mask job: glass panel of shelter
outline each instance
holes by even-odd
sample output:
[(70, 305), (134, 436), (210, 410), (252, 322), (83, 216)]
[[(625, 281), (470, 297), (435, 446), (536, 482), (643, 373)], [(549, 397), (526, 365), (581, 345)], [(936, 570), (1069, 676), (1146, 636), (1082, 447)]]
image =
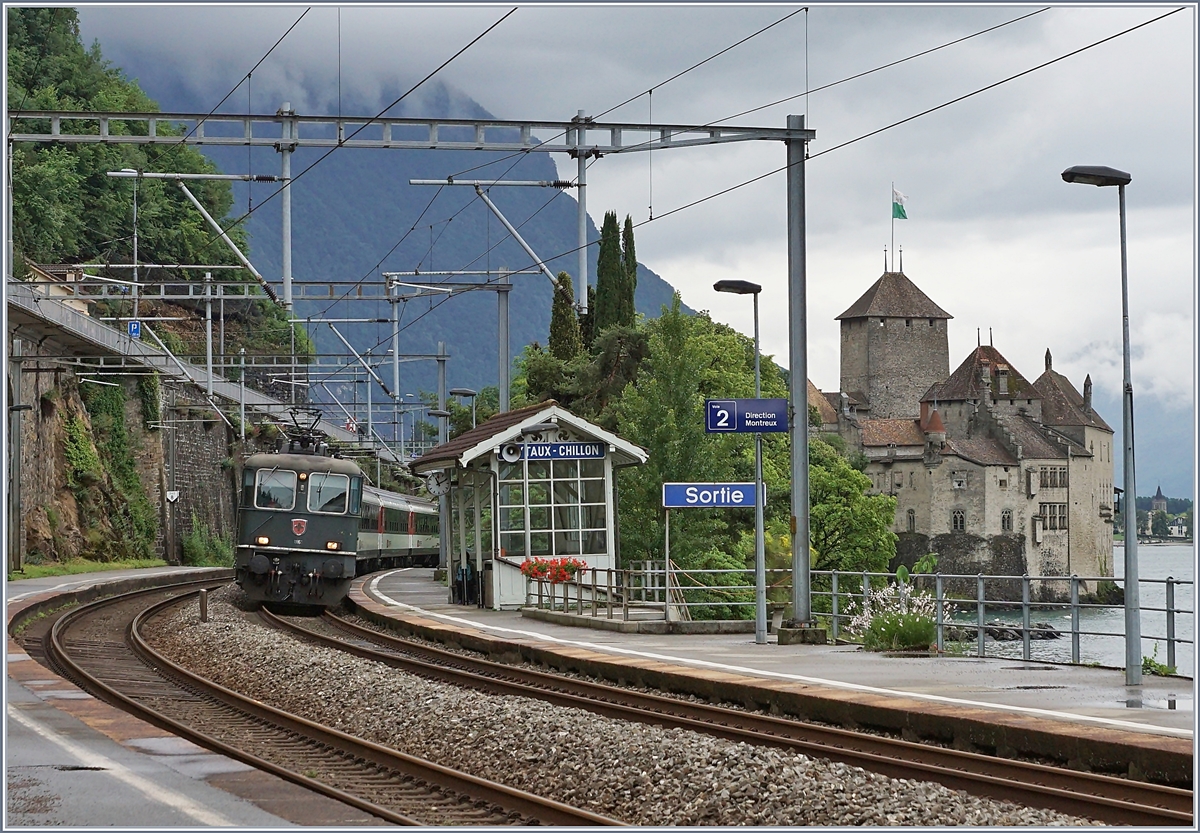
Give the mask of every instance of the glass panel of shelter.
[[(606, 553), (607, 526), (605, 460), (556, 460), (551, 462), (539, 461), (522, 461), (512, 464), (502, 463), (499, 468), (500, 482), (501, 546), (507, 556), (583, 556)], [(521, 502), (527, 496), (527, 505)]]

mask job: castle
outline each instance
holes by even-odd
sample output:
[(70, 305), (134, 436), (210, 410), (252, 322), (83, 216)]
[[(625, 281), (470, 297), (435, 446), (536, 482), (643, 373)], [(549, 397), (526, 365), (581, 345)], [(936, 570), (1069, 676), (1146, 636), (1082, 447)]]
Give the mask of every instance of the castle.
[[(947, 328), (950, 317), (901, 272), (888, 271), (841, 315), (841, 392), (815, 398), (826, 431), (839, 433), (849, 449), (865, 455), (873, 492), (897, 498), (894, 532), (899, 536), (896, 562), (910, 566), (925, 553), (937, 552), (939, 572), (958, 575), (1107, 576), (1112, 574), (1113, 431), (1092, 407), (1090, 376), (1084, 380), (1082, 396), (1066, 377), (1053, 370), (1051, 352), (1046, 351), (1044, 372), (1031, 383), (994, 346), (980, 344), (950, 373)], [(1069, 582), (1033, 582), (1032, 592), (1041, 600), (1068, 596)], [(1020, 599), (1021, 582), (988, 582), (988, 598)], [(959, 580), (954, 591), (974, 593), (974, 581)], [(1081, 592), (1095, 590), (1092, 581)]]

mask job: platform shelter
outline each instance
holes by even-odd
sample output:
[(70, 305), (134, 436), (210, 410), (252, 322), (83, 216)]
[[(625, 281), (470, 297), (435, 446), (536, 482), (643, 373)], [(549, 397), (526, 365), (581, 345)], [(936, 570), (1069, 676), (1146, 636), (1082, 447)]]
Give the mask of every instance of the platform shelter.
[(433, 490), (445, 492), (453, 522), (442, 533), (447, 542), (450, 600), (498, 609), (524, 605), (526, 584), (519, 565), (528, 558), (578, 557), (594, 569), (617, 568), (615, 469), (645, 463), (648, 452), (550, 400), (498, 415), (446, 443), (433, 448), (410, 464), (414, 474), (426, 477)]

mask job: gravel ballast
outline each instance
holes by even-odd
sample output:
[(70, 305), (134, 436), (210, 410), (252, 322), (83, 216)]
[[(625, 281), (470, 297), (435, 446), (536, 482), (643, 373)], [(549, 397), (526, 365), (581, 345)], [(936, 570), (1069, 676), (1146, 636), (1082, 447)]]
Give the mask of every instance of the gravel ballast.
[(970, 795), (932, 783), (889, 778), (852, 766), (767, 747), (736, 743), (689, 731), (626, 722), (526, 698), (491, 695), (417, 677), (378, 663), (303, 642), (263, 625), (241, 609), (241, 591), (232, 586), (209, 594), (209, 622), (200, 623), (196, 602), (164, 620), (150, 640), (154, 648), (198, 674), (271, 706), (434, 762), (637, 825), (906, 825), (1035, 826), (1093, 824), (1087, 820)]

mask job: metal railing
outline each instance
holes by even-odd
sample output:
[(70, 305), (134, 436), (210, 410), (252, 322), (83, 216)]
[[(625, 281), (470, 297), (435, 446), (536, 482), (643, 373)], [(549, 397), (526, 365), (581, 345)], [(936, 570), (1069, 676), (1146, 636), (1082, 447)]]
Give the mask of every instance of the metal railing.
[(640, 592), (643, 598), (634, 601), (635, 607), (639, 602), (645, 607), (645, 587), (638, 584), (634, 579), (636, 571), (627, 569), (589, 568), (582, 571), (575, 577), (562, 582), (552, 582), (545, 578), (526, 578), (526, 606), (535, 605), (537, 609), (571, 613), (573, 607), (576, 614), (585, 615), (585, 606), (590, 608), (590, 616), (597, 617), (602, 608), (607, 619), (614, 619), (614, 610), (619, 611), (622, 621), (628, 621), (631, 597)]
[[(815, 616), (827, 622), (833, 639), (846, 636), (850, 620), (871, 608), (870, 594), (864, 599), (863, 587), (871, 591), (898, 584), (901, 594), (928, 593), (933, 599), (937, 649), (944, 652), (947, 642), (976, 642), (975, 655), (988, 657), (988, 645), (1020, 640), (1022, 660), (1032, 659), (1032, 643), (1053, 634), (1070, 638), (1070, 663), (1082, 664), (1082, 637), (1124, 639), (1123, 631), (1105, 631), (1087, 627), (1083, 617), (1088, 611), (1123, 610), (1123, 606), (1089, 600), (1088, 587), (1095, 588), (1103, 582), (1121, 587), (1122, 579), (1104, 576), (1013, 576), (950, 574), (912, 574), (906, 583), (898, 583), (896, 573), (880, 572), (812, 571)], [(530, 579), (527, 584), (527, 603), (546, 609), (629, 620), (631, 607), (641, 615), (655, 609), (668, 621), (673, 614), (691, 620), (693, 610), (754, 607), (753, 569), (680, 569), (673, 563), (668, 567), (661, 561), (632, 562), (627, 569), (588, 569), (575, 579), (558, 583)], [(1194, 609), (1177, 606), (1176, 590), (1194, 587), (1194, 581), (1168, 577), (1164, 579), (1140, 578), (1139, 587), (1162, 587), (1162, 603), (1145, 603), (1148, 594), (1143, 591), (1142, 613), (1162, 614), (1163, 633), (1148, 630), (1143, 619), (1143, 641), (1166, 644), (1165, 666), (1176, 667), (1179, 645), (1194, 646)], [(768, 592), (790, 599), (791, 569), (768, 569)], [(1034, 623), (1034, 616), (1049, 613), (1069, 615), (1070, 631)], [(988, 621), (989, 615), (1019, 613), (1020, 622)], [(1190, 617), (1191, 628), (1182, 636), (1179, 619)], [(768, 605), (776, 615), (783, 609), (783, 602), (773, 602)], [(745, 582), (723, 583), (731, 576), (745, 576)], [(1190, 677), (1191, 668), (1179, 669)]]
[[(1016, 632), (1020, 637), (1022, 660), (1031, 660), (1031, 641), (1046, 636), (1046, 629), (1030, 623), (1035, 611), (1070, 613), (1071, 664), (1081, 664), (1081, 636), (1124, 639), (1123, 631), (1088, 630), (1081, 626), (1081, 613), (1091, 610), (1123, 610), (1123, 605), (1081, 600), (1085, 583), (1124, 583), (1118, 578), (1099, 576), (1011, 576), (942, 574), (910, 575), (910, 588), (918, 592), (931, 590), (935, 605), (935, 621), (938, 651), (944, 650), (948, 635), (961, 637), (952, 641), (970, 641), (962, 638), (965, 631), (976, 642), (976, 655), (985, 658), (988, 632)], [(1176, 667), (1178, 645), (1194, 645), (1194, 609), (1176, 606), (1175, 592), (1178, 587), (1194, 587), (1194, 581), (1168, 577), (1164, 579), (1141, 578), (1138, 586), (1163, 586), (1163, 606), (1141, 603), (1140, 611), (1164, 614), (1165, 633), (1148, 632), (1143, 621), (1142, 640), (1166, 643), (1166, 665)], [(829, 612), (821, 615), (829, 620), (831, 635), (836, 640), (843, 624), (857, 614), (846, 612), (841, 603), (853, 601), (869, 610), (870, 598), (865, 603), (862, 588), (879, 588), (888, 583), (896, 583), (896, 573), (813, 571), (812, 577), (828, 577), (829, 590), (812, 590), (813, 597), (829, 597)], [(1019, 600), (1014, 591), (1003, 597), (988, 598), (986, 589), (989, 584), (1019, 585)], [(987, 622), (988, 610), (993, 613), (1020, 611), (1020, 624)], [(947, 587), (953, 581), (960, 589), (965, 582), (974, 584), (974, 597), (947, 594)], [(1181, 637), (1177, 626), (1179, 616), (1192, 617), (1192, 638)], [(1041, 592), (1043, 599), (1032, 599), (1035, 585)], [(973, 614), (973, 621), (964, 618)]]

